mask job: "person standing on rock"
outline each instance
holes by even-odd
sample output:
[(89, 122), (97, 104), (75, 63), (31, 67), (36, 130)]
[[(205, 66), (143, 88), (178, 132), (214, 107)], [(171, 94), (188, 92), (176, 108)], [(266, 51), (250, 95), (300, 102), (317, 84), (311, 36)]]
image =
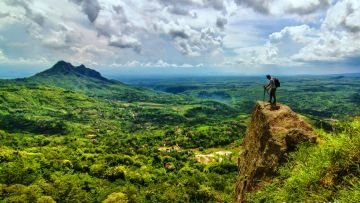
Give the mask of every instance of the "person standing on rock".
[(276, 105), (276, 92), (277, 86), (275, 82), (276, 79), (269, 75), (266, 75), (266, 77), (269, 81), (269, 83), (263, 87), (269, 92), (270, 97), (269, 99), (269, 103)]

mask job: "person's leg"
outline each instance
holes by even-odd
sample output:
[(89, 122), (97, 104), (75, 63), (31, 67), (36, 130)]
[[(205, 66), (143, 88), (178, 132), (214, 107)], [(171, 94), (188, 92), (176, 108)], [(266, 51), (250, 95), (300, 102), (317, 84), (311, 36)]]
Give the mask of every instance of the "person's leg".
[[(269, 94), (269, 98), (268, 101), (269, 103), (271, 98), (270, 95), (270, 89), (264, 89), (264, 92), (265, 90), (268, 96)], [(264, 93), (264, 97), (265, 99), (265, 91)], [(265, 101), (266, 100), (264, 100), (264, 101)]]
[(272, 103), (273, 95), (274, 97), (273, 93), (273, 89), (270, 89), (270, 94), (269, 92), (270, 97), (269, 95), (270, 99), (269, 97), (269, 103)]
[(273, 104), (276, 104), (276, 89), (273, 89), (273, 97), (274, 99)]

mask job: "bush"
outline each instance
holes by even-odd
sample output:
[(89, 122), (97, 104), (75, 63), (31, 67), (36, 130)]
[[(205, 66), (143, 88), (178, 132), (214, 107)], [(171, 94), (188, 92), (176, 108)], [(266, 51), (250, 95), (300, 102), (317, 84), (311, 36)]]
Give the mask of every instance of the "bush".
[(37, 199), (37, 203), (56, 203), (56, 201), (51, 198), (53, 197), (47, 196), (43, 196)]
[(238, 168), (237, 169), (237, 164), (227, 161), (222, 161), (224, 162), (216, 163), (214, 164), (209, 167), (209, 171), (212, 172), (219, 174), (228, 174), (232, 173), (237, 172)]
[(92, 176), (99, 177), (103, 177), (105, 174), (106, 167), (102, 164), (93, 164), (90, 168), (90, 173)]
[(104, 200), (103, 203), (126, 203), (128, 202), (128, 198), (126, 194), (119, 192), (115, 192), (117, 193), (112, 193), (107, 197), (108, 198)]
[(112, 181), (116, 181), (114, 180), (120, 179), (125, 180), (125, 168), (122, 166), (118, 166), (114, 167), (111, 167), (107, 169), (106, 169), (105, 173), (105, 177), (109, 180)]

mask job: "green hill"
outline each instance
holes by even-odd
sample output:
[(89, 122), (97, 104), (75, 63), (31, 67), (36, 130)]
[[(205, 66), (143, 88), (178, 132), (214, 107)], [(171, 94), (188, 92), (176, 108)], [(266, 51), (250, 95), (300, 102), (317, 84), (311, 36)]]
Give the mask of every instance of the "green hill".
[(85, 67), (84, 65), (76, 66), (64, 61), (59, 61), (52, 67), (31, 77), (27, 78), (12, 80), (1, 81), (1, 83), (6, 84), (12, 83), (29, 86), (33, 85), (41, 85), (58, 87), (73, 91), (81, 92), (88, 95), (106, 99), (128, 101), (126, 102), (143, 101), (149, 101), (161, 103), (172, 102), (175, 100), (179, 101), (183, 97), (174, 96), (170, 94), (162, 93), (158, 93), (144, 88), (127, 85), (118, 81), (108, 79), (102, 76), (99, 72)]

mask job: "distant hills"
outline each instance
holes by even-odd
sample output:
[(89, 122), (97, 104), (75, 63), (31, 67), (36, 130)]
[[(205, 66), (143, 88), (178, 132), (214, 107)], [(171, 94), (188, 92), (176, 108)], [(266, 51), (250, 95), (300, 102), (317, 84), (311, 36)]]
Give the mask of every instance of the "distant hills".
[(185, 101), (183, 97), (174, 95), (167, 93), (156, 92), (152, 90), (142, 87), (138, 87), (125, 84), (116, 80), (111, 80), (104, 77), (97, 71), (86, 67), (84, 65), (74, 66), (70, 63), (61, 60), (56, 63), (51, 68), (27, 78), (8, 80), (0, 80), (0, 85), (10, 85), (12, 84), (29, 86), (46, 86), (59, 87), (69, 91), (74, 91), (84, 93), (89, 96), (113, 100), (119, 100), (127, 102), (144, 102), (167, 103), (177, 103), (180, 101)]
[(10, 80), (0, 80), (0, 85), (22, 85), (28, 88), (41, 86), (48, 87), (62, 88), (68, 91), (76, 92), (85, 94), (88, 96), (111, 101), (120, 101), (130, 103), (136, 103), (142, 106), (147, 105), (160, 104), (173, 105), (199, 105), (186, 112), (186, 117), (201, 117), (205, 115), (210, 115), (217, 111), (218, 116), (231, 115), (237, 112), (237, 110), (221, 102), (206, 100), (208, 101), (185, 95), (179, 95), (151, 90), (144, 87), (139, 87), (128, 85), (116, 80), (111, 80), (104, 77), (97, 71), (86, 67), (84, 65), (74, 66), (72, 64), (65, 61), (59, 61), (50, 68), (33, 76), (26, 78)]
[(0, 81), (1, 84), (9, 84), (14, 83), (22, 85), (39, 85), (59, 87), (71, 91), (75, 91), (84, 93), (90, 96), (101, 97), (101, 98), (119, 100), (130, 102), (142, 102), (142, 101), (163, 103), (173, 101), (175, 97), (176, 97), (178, 102), (179, 97), (168, 94), (156, 92), (142, 87), (131, 86), (115, 80), (111, 80), (104, 77), (98, 72), (83, 65), (78, 66), (74, 66), (70, 63), (61, 60), (50, 68), (33, 76), (26, 78)]

